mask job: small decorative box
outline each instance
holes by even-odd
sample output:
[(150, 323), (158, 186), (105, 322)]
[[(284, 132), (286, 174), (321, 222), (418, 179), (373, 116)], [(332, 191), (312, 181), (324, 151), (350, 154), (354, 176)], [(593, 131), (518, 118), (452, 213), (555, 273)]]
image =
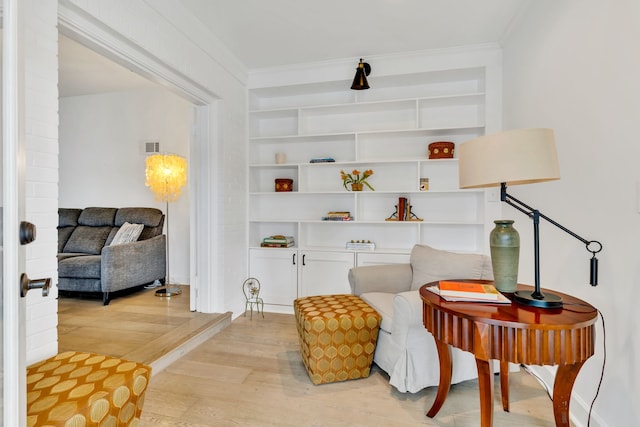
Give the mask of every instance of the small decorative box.
[(375, 250), (375, 243), (372, 242), (368, 240), (366, 241), (361, 240), (357, 241), (351, 241), (346, 243), (346, 249), (349, 250), (373, 251)]
[(433, 142), (428, 145), (428, 159), (454, 158), (454, 147), (456, 145), (452, 142), (444, 141), (436, 141), (438, 142)]
[(288, 192), (292, 191), (293, 185), (293, 181), (292, 179), (284, 178), (276, 178), (275, 181), (275, 191), (278, 192)]

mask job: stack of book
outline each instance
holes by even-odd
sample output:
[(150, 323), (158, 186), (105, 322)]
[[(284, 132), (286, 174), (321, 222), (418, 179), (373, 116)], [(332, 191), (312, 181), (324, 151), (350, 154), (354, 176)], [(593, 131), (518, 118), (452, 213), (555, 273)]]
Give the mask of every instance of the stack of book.
[(292, 236), (274, 235), (275, 236), (264, 237), (260, 247), (291, 247), (295, 245), (294, 237)]
[(491, 284), (485, 284), (472, 282), (448, 280), (440, 280), (438, 287), (432, 286), (427, 289), (439, 295), (444, 299), (448, 301), (477, 302), (506, 303), (510, 303), (510, 300), (503, 295)]
[(322, 217), (322, 220), (329, 221), (349, 221), (353, 220), (353, 217), (351, 217), (350, 212), (346, 211), (329, 211), (326, 216)]

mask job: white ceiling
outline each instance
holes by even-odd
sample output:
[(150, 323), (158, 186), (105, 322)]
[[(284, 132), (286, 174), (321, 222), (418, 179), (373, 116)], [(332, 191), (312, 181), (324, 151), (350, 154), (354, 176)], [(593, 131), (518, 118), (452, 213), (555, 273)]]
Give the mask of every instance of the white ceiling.
[[(249, 70), (325, 60), (371, 56), (488, 43), (499, 43), (515, 18), (528, 0), (181, 0), (184, 6), (194, 14)], [(68, 96), (126, 90), (155, 84), (62, 36), (59, 50), (60, 66), (59, 96)]]
[(76, 96), (130, 90), (157, 86), (156, 84), (148, 80), (78, 43), (66, 37), (59, 35), (59, 79), (58, 84), (60, 97)]
[(443, 48), (499, 41), (517, 13), (526, 0), (181, 0), (183, 4), (219, 38), (240, 60), (249, 70), (259, 68), (335, 59)]

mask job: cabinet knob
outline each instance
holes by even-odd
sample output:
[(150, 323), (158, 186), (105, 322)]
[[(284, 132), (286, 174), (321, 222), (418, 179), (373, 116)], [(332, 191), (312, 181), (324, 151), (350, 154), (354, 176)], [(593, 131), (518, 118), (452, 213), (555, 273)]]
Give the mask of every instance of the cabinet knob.
[(292, 261), (293, 265), (296, 265), (296, 253), (293, 253), (292, 257)]
[(302, 265), (304, 266), (306, 265), (305, 260), (306, 254), (303, 254), (302, 259)]

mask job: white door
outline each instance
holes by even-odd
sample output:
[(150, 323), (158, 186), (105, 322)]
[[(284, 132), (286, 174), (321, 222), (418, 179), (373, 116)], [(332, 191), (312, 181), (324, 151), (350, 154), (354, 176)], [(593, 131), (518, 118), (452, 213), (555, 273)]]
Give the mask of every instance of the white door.
[[(0, 407), (4, 426), (26, 426), (26, 385), (25, 305), (25, 299), (20, 297), (20, 275), (24, 272), (25, 260), (25, 249), (20, 243), (20, 224), (24, 211), (24, 193), (23, 189), (24, 175), (23, 122), (24, 100), (20, 75), (22, 71), (21, 51), (23, 38), (20, 22), (22, 15), (21, 0), (2, 0), (3, 29), (2, 36), (2, 183), (2, 281), (2, 294), (0, 305), (2, 312), (2, 340), (0, 340), (2, 358), (2, 385)], [(22, 238), (28, 238), (28, 231), (25, 227)]]

